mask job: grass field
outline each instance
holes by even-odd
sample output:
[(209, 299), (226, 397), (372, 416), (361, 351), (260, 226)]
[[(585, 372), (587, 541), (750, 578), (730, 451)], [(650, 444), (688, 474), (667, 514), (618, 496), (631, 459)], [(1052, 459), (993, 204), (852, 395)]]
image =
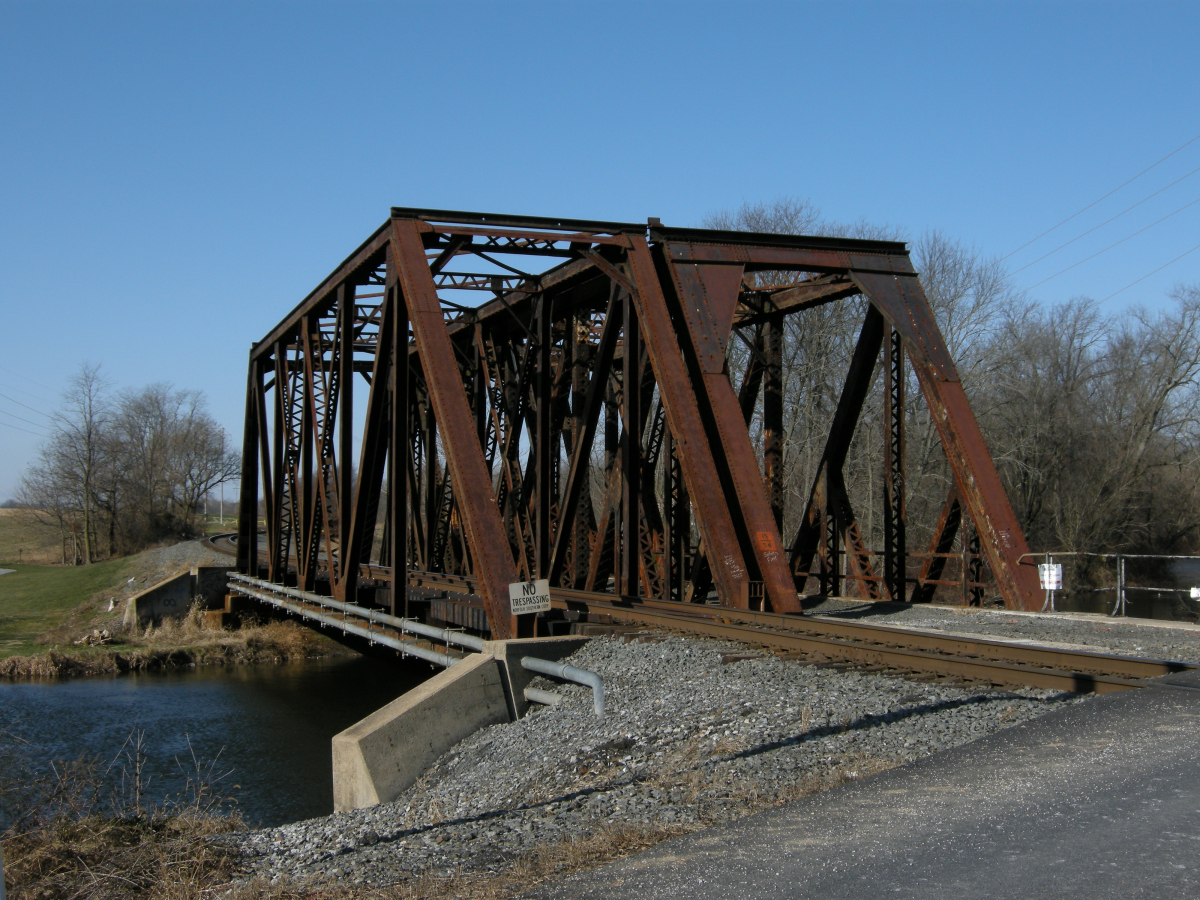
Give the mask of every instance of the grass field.
[(113, 560), (86, 566), (62, 566), (59, 538), (56, 530), (33, 521), (22, 510), (0, 510), (0, 568), (15, 570), (0, 577), (0, 658), (18, 655), (30, 655), (45, 648), (37, 643), (38, 636), (64, 623), (83, 604), (96, 593), (111, 588), (122, 580), (128, 565), (127, 560)]
[(68, 567), (56, 566), (36, 566), (6, 563), (0, 567), (14, 569), (10, 574), (0, 575), (0, 658), (15, 655), (30, 655), (43, 649), (36, 641), (38, 636), (60, 625), (95, 593), (111, 588), (122, 580), (130, 563), (126, 560), (118, 559), (85, 566)]
[(61, 542), (57, 530), (33, 521), (26, 511), (14, 509), (2, 509), (0, 513), (0, 567), (11, 568), (8, 564), (21, 562), (39, 565), (49, 565), (60, 563), (62, 558)]
[[(61, 546), (56, 529), (39, 524), (22, 510), (0, 510), (0, 569), (12, 569), (12, 573), (0, 575), (0, 659), (15, 656), (27, 656), (42, 652), (49, 646), (69, 643), (69, 639), (103, 613), (102, 603), (87, 602), (102, 591), (112, 596), (139, 565), (138, 556), (100, 562), (87, 566), (61, 566)], [(201, 518), (197, 524), (205, 534), (236, 530), (236, 518), (227, 513), (223, 528), (216, 514)], [(38, 636), (48, 636), (47, 644), (39, 643)]]

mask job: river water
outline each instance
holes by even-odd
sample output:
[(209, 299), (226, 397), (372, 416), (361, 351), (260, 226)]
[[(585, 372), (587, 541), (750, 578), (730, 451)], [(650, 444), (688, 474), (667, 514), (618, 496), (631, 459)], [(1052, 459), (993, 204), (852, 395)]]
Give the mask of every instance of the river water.
[[(1134, 559), (1127, 561), (1126, 614), (1131, 617), (1188, 622), (1200, 621), (1200, 602), (1190, 598), (1190, 588), (1200, 587), (1200, 558), (1162, 559), (1147, 565), (1145, 561)], [(1111, 614), (1116, 606), (1116, 589), (1072, 589), (1069, 558), (1063, 558), (1069, 563), (1063, 567), (1067, 590), (1055, 593), (1055, 610), (1062, 612), (1079, 612)], [(1114, 564), (1109, 560), (1108, 583), (1113, 583), (1115, 576)]]
[(179, 795), (196, 772), (195, 760), (220, 779), (217, 786), (235, 800), (244, 818), (253, 825), (275, 825), (332, 812), (331, 737), (435, 673), (427, 663), (390, 662), (354, 657), (261, 666), (208, 667), (180, 672), (59, 681), (0, 683), (0, 741), (11, 742), (37, 767), (85, 756), (95, 758), (103, 771), (116, 759), (108, 781), (117, 781), (123, 763), (129, 771), (129, 757), (121, 752), (131, 734), (142, 733), (145, 764), (142, 778), (150, 798), (159, 802)]

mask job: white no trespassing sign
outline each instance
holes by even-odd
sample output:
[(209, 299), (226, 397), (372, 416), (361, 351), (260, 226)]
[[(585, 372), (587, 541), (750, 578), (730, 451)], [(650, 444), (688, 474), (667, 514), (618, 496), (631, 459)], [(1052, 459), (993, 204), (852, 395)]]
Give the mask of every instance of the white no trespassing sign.
[(513, 615), (517, 615), (549, 611), (551, 607), (550, 600), (549, 583), (547, 579), (540, 579), (534, 581), (513, 583), (509, 585), (511, 611)]
[(1041, 586), (1043, 590), (1057, 590), (1062, 589), (1062, 564), (1040, 564), (1038, 567)]

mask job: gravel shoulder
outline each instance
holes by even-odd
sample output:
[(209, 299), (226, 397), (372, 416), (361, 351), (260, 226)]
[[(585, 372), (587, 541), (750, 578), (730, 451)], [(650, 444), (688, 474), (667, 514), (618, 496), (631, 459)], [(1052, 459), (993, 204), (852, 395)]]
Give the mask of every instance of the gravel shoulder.
[(1116, 618), (1092, 614), (1072, 613), (1045, 614), (918, 604), (867, 603), (839, 600), (828, 600), (805, 611), (810, 615), (904, 628), (915, 628), (965, 636), (1043, 644), (1121, 655), (1200, 663), (1200, 625), (1156, 620)]
[(723, 656), (746, 653), (744, 646), (675, 636), (647, 635), (638, 640), (596, 638), (569, 659), (573, 665), (599, 672), (605, 678), (607, 715), (601, 722), (593, 716), (589, 689), (540, 683), (564, 695), (565, 701), (516, 721), (482, 730), (453, 748), (411, 789), (392, 804), (232, 836), (246, 858), (246, 875), (279, 882), (385, 884), (429, 877), (485, 876), (506, 873), (531, 856), (609, 837), (614, 830), (666, 837), (724, 822), (970, 741), (1071, 703), (1086, 702), (1077, 696), (1030, 689), (1011, 691), (928, 683), (814, 667), (768, 655), (724, 663)]

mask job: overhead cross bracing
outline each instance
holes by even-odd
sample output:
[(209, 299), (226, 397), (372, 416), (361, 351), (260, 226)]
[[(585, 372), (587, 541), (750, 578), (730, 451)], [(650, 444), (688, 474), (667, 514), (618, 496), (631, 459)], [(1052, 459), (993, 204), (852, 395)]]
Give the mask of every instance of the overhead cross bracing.
[[(1015, 609), (1040, 606), (1034, 570), (1018, 564), (1027, 548), (904, 243), (688, 229), (637, 224), (394, 208), (388, 220), (250, 352), (238, 565), (241, 572), (353, 599), (363, 576), (390, 581), (393, 607), (414, 571), (469, 575), (479, 587), (493, 636), (527, 635), (533, 623), (509, 612), (508, 584), (545, 577), (555, 586), (685, 602), (715, 597), (725, 606), (799, 613), (798, 593), (856, 594), (871, 599), (928, 599), (952, 557), (961, 556), (963, 588), (979, 589), (985, 563), (1004, 602)], [(785, 317), (853, 297), (866, 298), (857, 343), (799, 524), (784, 534), (782, 337)], [(946, 454), (952, 483), (926, 553), (909, 553), (905, 503), (905, 393), (911, 374), (920, 388)], [(843, 475), (859, 415), (881, 371), (887, 422), (882, 483), (883, 548), (869, 547)], [(260, 498), (266, 510), (266, 543), (260, 553), (254, 516)], [(730, 341), (749, 347), (745, 366), (730, 372)], [(956, 535), (971, 552), (951, 552)]]

